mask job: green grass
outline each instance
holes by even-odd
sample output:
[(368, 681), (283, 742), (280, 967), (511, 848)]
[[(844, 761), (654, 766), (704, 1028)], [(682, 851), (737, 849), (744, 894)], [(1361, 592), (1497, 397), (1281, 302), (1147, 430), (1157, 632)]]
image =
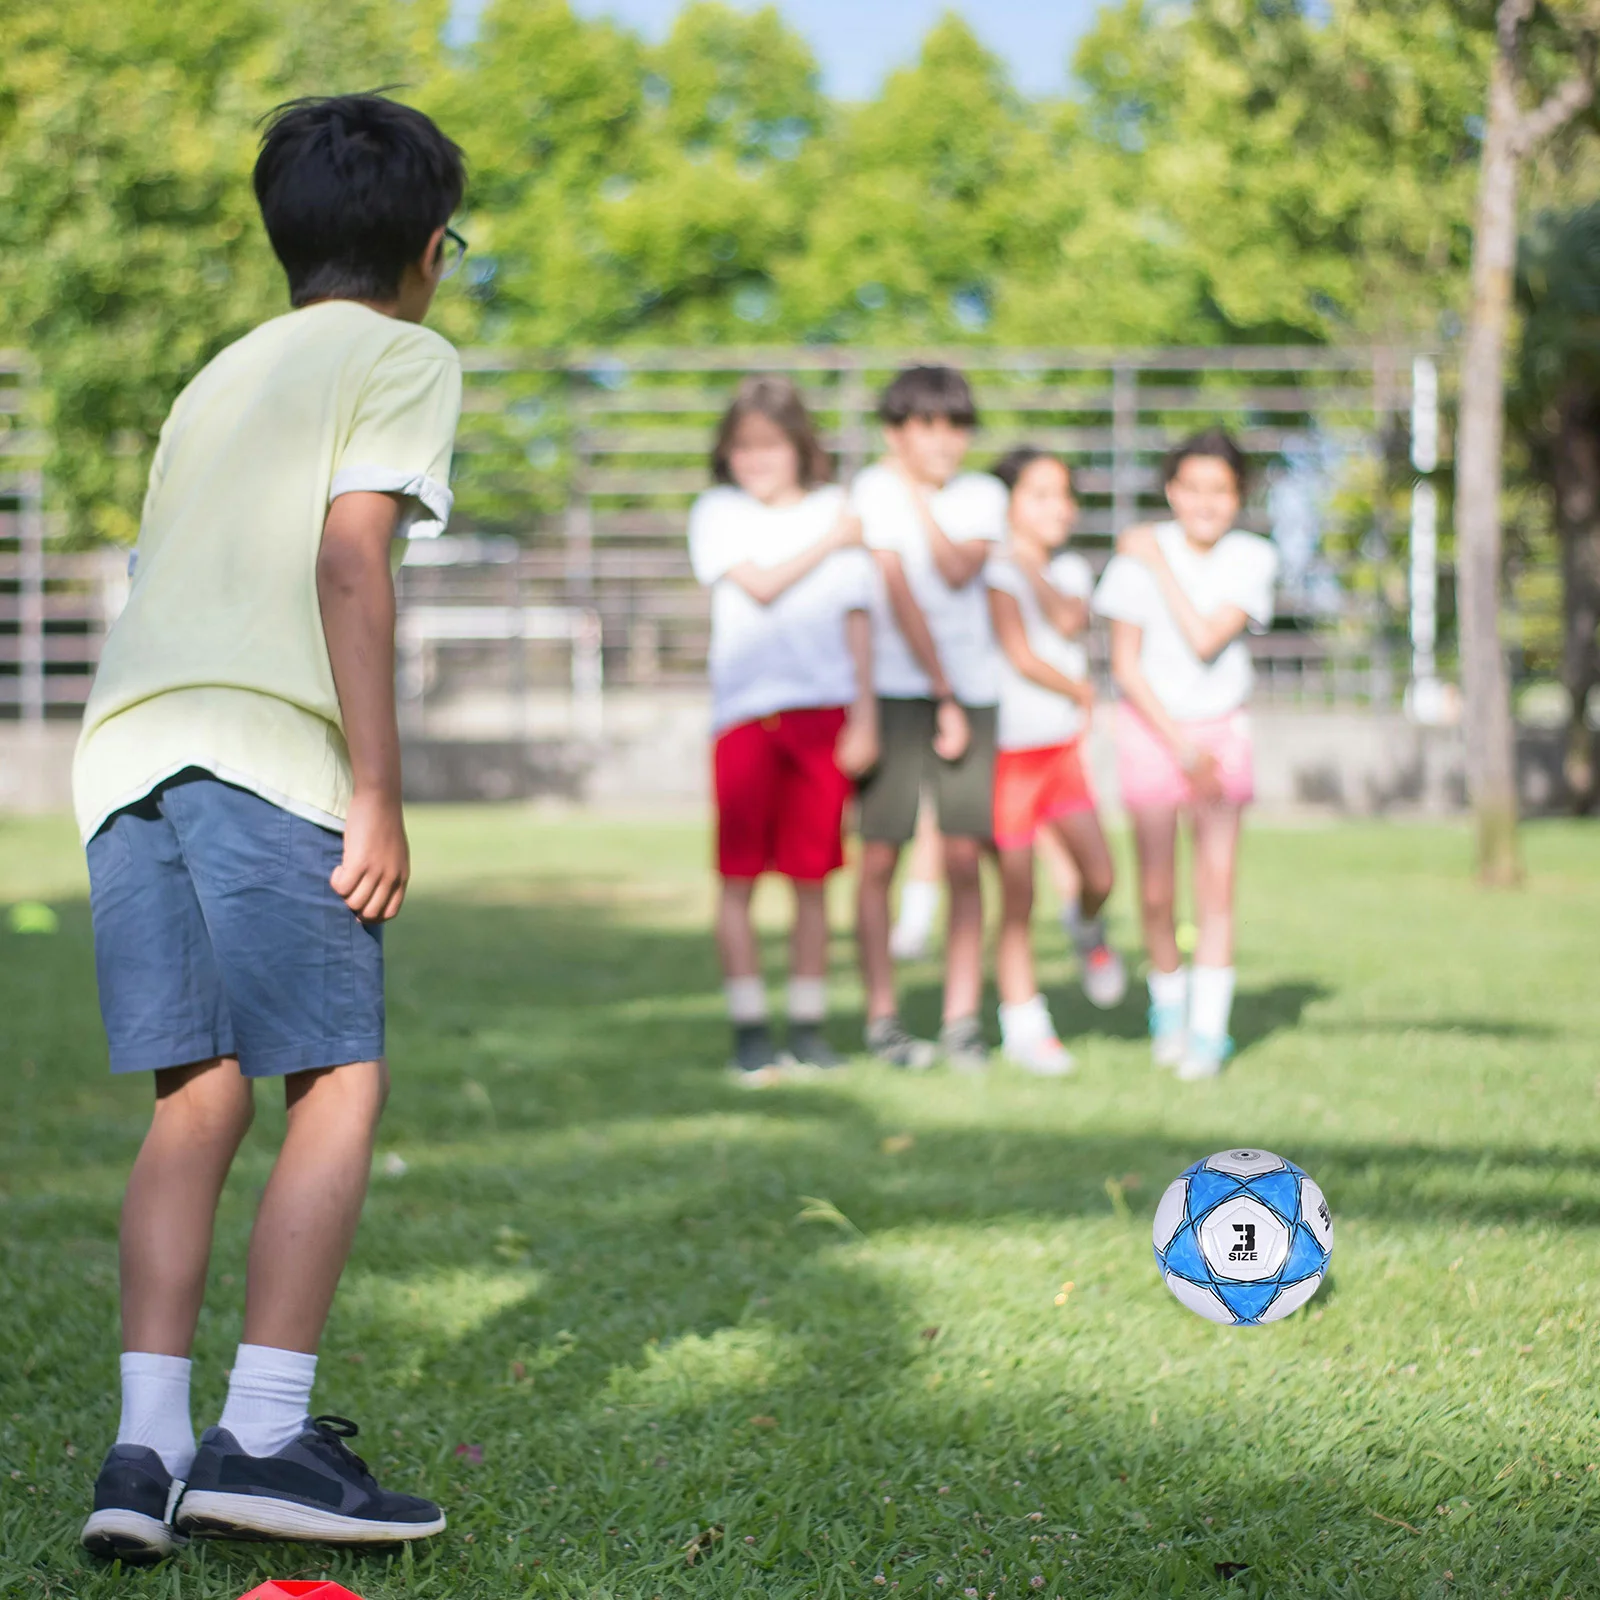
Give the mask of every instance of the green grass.
[[(142, 1575), (95, 1569), (74, 1545), (95, 1467), (116, 1423), (115, 1228), (121, 1185), (146, 1117), (148, 1085), (105, 1076), (78, 851), (62, 823), (0, 824), (0, 898), (47, 897), (62, 913), (56, 936), (0, 936), (0, 1595), (232, 1599), (265, 1576), (333, 1576), (365, 1597), (942, 1595), (1583, 1596), (1600, 1593), (1596, 1411), (1600, 1196), (1596, 951), (1600, 831), (1565, 825), (1528, 829), (1529, 888), (1495, 897), (1471, 887), (1464, 833), (1411, 827), (1252, 833), (1242, 885), (1238, 1062), (1219, 1083), (1185, 1088), (1148, 1068), (1136, 996), (1109, 1017), (1085, 1009), (1051, 928), (1044, 973), (1082, 1068), (1073, 1081), (913, 1079), (859, 1066), (837, 1081), (749, 1097), (727, 1083), (701, 829), (443, 809), (414, 817), (418, 883), (390, 945), (393, 1098), (380, 1149), (407, 1170), (378, 1177), (322, 1357), (318, 1404), (357, 1417), (379, 1473), (446, 1504), (449, 1533), (403, 1558), (212, 1543)], [(1219, 1330), (1178, 1307), (1153, 1271), (1148, 1222), (1163, 1185), (1190, 1160), (1236, 1142), (1278, 1149), (1320, 1179), (1337, 1219), (1334, 1270), (1308, 1309), (1266, 1331)], [(240, 1325), (244, 1239), (281, 1119), (263, 1115), (228, 1186), (197, 1353), (198, 1420), (214, 1417)], [(844, 933), (836, 942), (841, 1039), (860, 1026)], [(910, 1019), (933, 1021), (936, 974), (911, 973)]]

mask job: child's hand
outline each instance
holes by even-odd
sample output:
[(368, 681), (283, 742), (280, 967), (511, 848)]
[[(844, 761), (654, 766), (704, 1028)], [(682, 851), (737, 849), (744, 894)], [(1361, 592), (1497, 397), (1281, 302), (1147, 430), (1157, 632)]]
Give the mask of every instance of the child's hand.
[(1148, 525), (1138, 525), (1127, 529), (1118, 535), (1116, 542), (1117, 553), (1127, 556), (1150, 567), (1163, 559), (1152, 527)]
[(836, 742), (835, 761), (841, 772), (853, 780), (861, 778), (875, 766), (879, 758), (880, 744), (877, 714), (875, 705), (853, 705)]
[(846, 508), (840, 515), (831, 532), (831, 541), (837, 549), (861, 548), (864, 544), (864, 532), (862, 519), (856, 514)]
[(936, 730), (933, 746), (935, 754), (944, 761), (956, 762), (965, 754), (970, 742), (970, 728), (964, 709), (954, 699), (944, 698), (938, 702), (936, 717)]
[(409, 878), (409, 852), (399, 798), (356, 791), (346, 819), (343, 860), (330, 876), (331, 886), (357, 916), (368, 923), (392, 919), (401, 908)]
[(1195, 752), (1192, 762), (1186, 769), (1196, 798), (1207, 803), (1215, 803), (1223, 798), (1221, 769), (1216, 758), (1210, 751), (1200, 750)]
[(1091, 712), (1096, 702), (1096, 694), (1092, 683), (1087, 679), (1076, 681), (1071, 697), (1085, 712)]

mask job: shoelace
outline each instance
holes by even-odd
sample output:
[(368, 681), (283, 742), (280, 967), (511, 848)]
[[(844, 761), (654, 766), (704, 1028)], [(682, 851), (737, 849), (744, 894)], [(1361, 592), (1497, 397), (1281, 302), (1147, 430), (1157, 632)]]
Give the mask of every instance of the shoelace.
[(325, 1414), (312, 1418), (313, 1429), (329, 1446), (341, 1462), (351, 1465), (363, 1476), (371, 1477), (369, 1465), (344, 1442), (359, 1435), (359, 1426), (349, 1419), (332, 1414)]

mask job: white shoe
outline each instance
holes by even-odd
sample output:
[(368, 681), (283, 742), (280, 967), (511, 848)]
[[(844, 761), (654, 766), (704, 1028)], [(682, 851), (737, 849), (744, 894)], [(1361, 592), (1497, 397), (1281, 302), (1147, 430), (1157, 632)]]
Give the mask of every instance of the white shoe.
[(1220, 1075), (1234, 1048), (1232, 1039), (1225, 1035), (1218, 1037), (1199, 1036), (1191, 1033), (1188, 1037), (1182, 1056), (1177, 1065), (1177, 1076), (1181, 1081), (1192, 1082), (1214, 1078)]
[(1189, 1043), (1188, 1031), (1183, 1008), (1173, 1005), (1158, 1005), (1152, 1002), (1148, 1014), (1152, 1061), (1156, 1067), (1164, 1069), (1177, 1068), (1186, 1057)]
[(1126, 994), (1128, 985), (1126, 969), (1122, 960), (1106, 943), (1101, 943), (1081, 955), (1081, 980), (1084, 993), (1090, 1003), (1100, 1009), (1111, 1009), (1120, 1004)]
[(897, 922), (891, 932), (889, 943), (889, 952), (893, 960), (900, 962), (918, 961), (928, 954), (932, 930)]
[(1024, 1072), (1041, 1077), (1060, 1077), (1070, 1074), (1075, 1068), (1075, 1059), (1056, 1036), (1048, 1034), (1025, 1041), (1003, 1043), (1002, 1052), (1007, 1060)]

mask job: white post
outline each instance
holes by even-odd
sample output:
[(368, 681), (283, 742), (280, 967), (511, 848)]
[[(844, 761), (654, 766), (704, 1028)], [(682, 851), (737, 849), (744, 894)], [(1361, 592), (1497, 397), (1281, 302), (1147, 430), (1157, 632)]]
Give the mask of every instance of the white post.
[[(1438, 499), (1436, 487), (1429, 477), (1420, 476), (1412, 488), (1410, 522), (1410, 634), (1412, 651), (1411, 680), (1406, 697), (1406, 708), (1411, 719), (1423, 725), (1441, 722), (1444, 710), (1442, 686), (1437, 675), (1437, 570)], [(1438, 373), (1433, 357), (1419, 354), (1413, 361), (1412, 381), (1411, 462), (1417, 474), (1431, 474), (1438, 466)]]

